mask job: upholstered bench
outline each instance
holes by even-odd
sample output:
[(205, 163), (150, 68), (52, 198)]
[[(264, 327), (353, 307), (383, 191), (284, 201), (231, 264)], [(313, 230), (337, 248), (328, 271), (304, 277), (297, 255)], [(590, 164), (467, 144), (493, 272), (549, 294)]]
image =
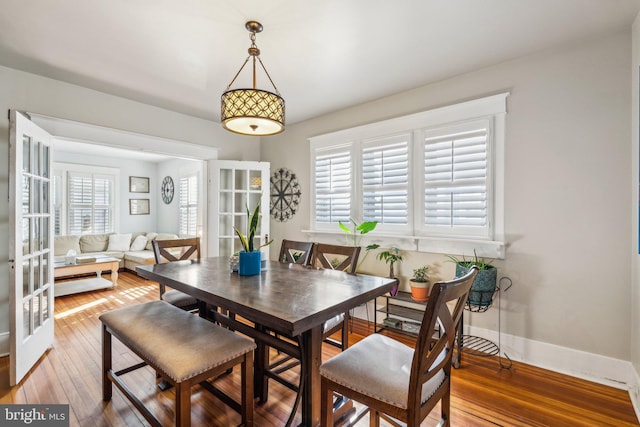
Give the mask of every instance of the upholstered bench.
[[(112, 396), (112, 383), (116, 385), (152, 426), (161, 426), (161, 424), (123, 382), (119, 376), (148, 365), (175, 387), (175, 410), (177, 426), (190, 426), (191, 386), (200, 383), (223, 401), (241, 414), (243, 426), (253, 426), (253, 351), (256, 347), (254, 342), (190, 313), (184, 311), (164, 301), (159, 300), (114, 310), (101, 315), (102, 332), (103, 400), (108, 402)], [(223, 373), (237, 364), (241, 364), (241, 404), (234, 400), (205, 380)], [(114, 372), (112, 368), (112, 336), (114, 336), (141, 358), (144, 362)]]

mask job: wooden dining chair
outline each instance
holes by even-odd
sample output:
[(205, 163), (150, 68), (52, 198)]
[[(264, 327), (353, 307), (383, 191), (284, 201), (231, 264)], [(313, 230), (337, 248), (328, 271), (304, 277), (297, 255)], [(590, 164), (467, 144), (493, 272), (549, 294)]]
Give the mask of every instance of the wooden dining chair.
[(284, 263), (292, 263), (304, 265), (310, 265), (313, 246), (313, 242), (303, 242), (283, 239), (278, 260)]
[[(311, 265), (317, 268), (339, 270), (355, 274), (361, 247), (359, 246), (345, 246), (328, 244), (316, 243), (313, 248), (313, 252)], [(323, 337), (324, 341), (343, 350), (348, 349), (348, 325), (349, 313), (345, 312), (329, 320), (324, 324)], [(338, 341), (330, 337), (334, 334), (339, 331), (341, 332), (341, 340)]]
[(360, 246), (347, 246), (317, 243), (313, 247), (312, 266), (317, 268), (339, 270), (354, 274), (356, 272), (357, 264), (361, 248)]
[[(155, 258), (157, 264), (168, 262), (192, 259), (194, 258), (199, 260), (201, 257), (200, 242), (200, 238), (185, 238), (187, 239), (157, 240), (153, 240), (152, 245)], [(177, 307), (187, 311), (194, 311), (198, 309), (198, 301), (193, 297), (180, 291), (173, 289), (167, 289), (165, 285), (160, 283), (160, 298)]]
[(380, 417), (395, 425), (399, 425), (392, 418), (405, 423), (407, 427), (417, 427), (429, 414), (437, 403), (441, 401), (441, 416), (440, 425), (450, 426), (450, 384), (451, 362), (455, 344), (456, 333), (471, 286), (478, 272), (477, 267), (473, 267), (465, 276), (449, 281), (436, 283), (433, 287), (425, 311), (415, 348), (411, 348), (391, 338), (377, 333), (369, 336), (321, 365), (321, 427), (333, 426), (333, 398), (334, 392), (364, 404), (370, 412), (370, 426), (380, 426)]

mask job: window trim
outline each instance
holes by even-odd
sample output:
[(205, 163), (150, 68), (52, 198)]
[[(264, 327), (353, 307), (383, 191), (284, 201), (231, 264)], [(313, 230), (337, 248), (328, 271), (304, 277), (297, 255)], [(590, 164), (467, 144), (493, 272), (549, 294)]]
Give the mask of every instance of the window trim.
[[(60, 231), (60, 236), (68, 235), (69, 231), (68, 217), (69, 213), (68, 186), (68, 173), (78, 173), (96, 175), (110, 175), (114, 176), (114, 193), (113, 232), (118, 232), (119, 228), (121, 203), (120, 196), (120, 169), (116, 168), (68, 163), (58, 162), (52, 162), (53, 177), (57, 175), (61, 177), (60, 183), (61, 187), (60, 191), (61, 195), (60, 218), (61, 218)], [(54, 207), (54, 219), (55, 217), (55, 205)]]
[[(445, 106), (422, 112), (338, 131), (309, 138), (310, 148), (310, 230), (302, 230), (315, 238), (319, 237), (327, 241), (343, 241), (344, 237), (334, 224), (318, 226), (315, 222), (315, 178), (314, 159), (318, 150), (328, 149), (340, 145), (349, 145), (356, 154), (355, 142), (380, 138), (409, 132), (412, 136), (412, 153), (417, 154), (426, 129), (480, 119), (490, 119), (490, 130), (493, 134), (492, 144), (487, 148), (487, 157), (491, 155), (487, 190), (492, 196), (492, 205), (489, 209), (488, 218), (492, 223), (492, 236), (487, 240), (468, 238), (456, 238), (449, 236), (419, 235), (414, 222), (412, 231), (416, 235), (402, 236), (376, 231), (364, 236), (363, 244), (374, 243), (398, 246), (402, 249), (426, 252), (471, 255), (476, 251), (479, 255), (497, 258), (505, 258), (504, 206), (506, 99), (511, 93), (505, 92), (452, 105)], [(360, 177), (352, 177), (352, 203), (356, 208), (351, 211), (356, 219), (361, 217), (360, 206), (353, 200), (356, 194), (361, 194)], [(415, 197), (416, 187), (413, 183), (413, 206), (411, 213), (415, 222), (421, 219), (419, 197)], [(420, 171), (410, 165), (412, 181), (421, 180)], [(355, 161), (360, 162), (359, 156), (355, 156)]]

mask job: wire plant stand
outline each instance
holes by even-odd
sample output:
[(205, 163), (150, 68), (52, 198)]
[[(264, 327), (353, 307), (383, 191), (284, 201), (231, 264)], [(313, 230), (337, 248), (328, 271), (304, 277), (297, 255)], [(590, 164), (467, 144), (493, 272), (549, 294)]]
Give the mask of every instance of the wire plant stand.
[[(512, 282), (509, 277), (501, 277), (494, 291), (481, 291), (471, 290), (465, 305), (465, 310), (476, 313), (482, 313), (487, 311), (492, 305), (496, 295), (498, 299), (498, 344), (481, 337), (463, 334), (459, 340), (460, 350), (465, 353), (483, 357), (498, 356), (498, 360), (501, 368), (508, 369), (512, 368), (512, 361), (506, 353), (500, 351), (501, 345), (501, 294), (511, 288)], [(456, 369), (460, 365), (460, 356), (456, 361)], [(502, 354), (506, 360), (504, 362)], [(462, 327), (459, 332), (462, 333)]]

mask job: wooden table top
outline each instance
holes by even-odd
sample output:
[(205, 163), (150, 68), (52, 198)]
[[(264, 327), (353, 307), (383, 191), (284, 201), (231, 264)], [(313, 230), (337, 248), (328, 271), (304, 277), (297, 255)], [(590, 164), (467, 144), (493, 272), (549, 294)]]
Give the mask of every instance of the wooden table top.
[(264, 326), (291, 336), (296, 336), (312, 328), (337, 315), (366, 302), (390, 290), (394, 283), (394, 279), (357, 274), (353, 275), (338, 271), (306, 268), (299, 265), (268, 261), (266, 269), (256, 276), (241, 276), (230, 271), (227, 256), (199, 260), (183, 261), (151, 265), (137, 266), (136, 270), (141, 277), (156, 281), (191, 295), (210, 304), (222, 307)]

